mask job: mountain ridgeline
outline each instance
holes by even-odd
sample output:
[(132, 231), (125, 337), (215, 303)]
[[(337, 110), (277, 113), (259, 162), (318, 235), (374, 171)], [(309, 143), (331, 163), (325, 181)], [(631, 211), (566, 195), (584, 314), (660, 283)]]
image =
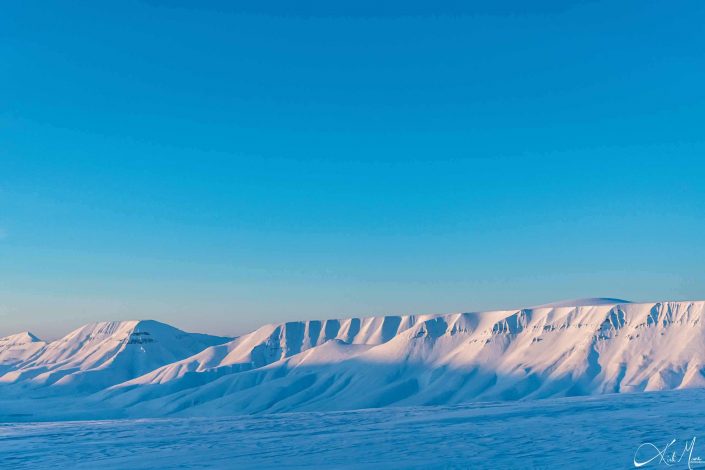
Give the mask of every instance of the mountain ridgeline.
[(529, 309), (436, 315), (413, 315), (293, 322), (266, 326), (234, 339), (186, 333), (158, 322), (108, 322), (85, 326), (55, 342), (43, 343), (28, 335), (22, 347), (0, 338), (0, 391), (20, 389), (45, 396), (80, 395), (84, 417), (204, 416), (291, 411), (323, 411), (396, 406), (453, 404), (472, 401), (496, 401), (705, 387), (705, 302), (630, 303), (616, 299), (591, 299), (538, 306)]

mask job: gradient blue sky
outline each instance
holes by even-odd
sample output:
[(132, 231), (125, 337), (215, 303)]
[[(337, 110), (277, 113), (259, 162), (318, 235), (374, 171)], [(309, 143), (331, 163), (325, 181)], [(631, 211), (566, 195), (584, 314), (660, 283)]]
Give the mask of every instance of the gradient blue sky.
[(237, 334), (267, 322), (358, 315), (464, 311), (529, 305), (570, 297), (611, 296), (637, 300), (705, 298), (705, 2), (450, 2), (439, 8), (428, 2), (249, 2), (185, 1), (54, 2), (25, 0), (0, 6), (0, 335), (27, 329), (52, 338), (88, 321), (150, 317), (190, 330)]

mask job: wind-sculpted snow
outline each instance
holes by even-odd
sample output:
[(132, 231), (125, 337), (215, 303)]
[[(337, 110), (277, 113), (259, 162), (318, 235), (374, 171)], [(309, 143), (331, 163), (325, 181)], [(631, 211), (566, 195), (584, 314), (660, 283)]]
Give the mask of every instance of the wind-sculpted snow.
[[(90, 412), (66, 409), (62, 416), (93, 417), (212, 416), (219, 415), (292, 411), (327, 411), (395, 406), (444, 405), (480, 401), (507, 401), (542, 398), (705, 387), (705, 302), (616, 303), (606, 299), (587, 306), (583, 300), (574, 305), (544, 306), (529, 309), (440, 315), (419, 315), (294, 322), (266, 326), (228, 342), (211, 346), (172, 362), (162, 355), (145, 374), (111, 374), (99, 381), (81, 373), (96, 392), (81, 403), (82, 409), (88, 404)], [(51, 383), (52, 366), (40, 356), (1, 377), (3, 381)], [(124, 371), (137, 358), (126, 354), (118, 370)], [(80, 353), (76, 351), (57, 356), (64, 362)], [(102, 364), (100, 356), (89, 353), (90, 360)], [(44, 416), (40, 413), (31, 413), (38, 420)], [(19, 414), (25, 420), (26, 408)]]

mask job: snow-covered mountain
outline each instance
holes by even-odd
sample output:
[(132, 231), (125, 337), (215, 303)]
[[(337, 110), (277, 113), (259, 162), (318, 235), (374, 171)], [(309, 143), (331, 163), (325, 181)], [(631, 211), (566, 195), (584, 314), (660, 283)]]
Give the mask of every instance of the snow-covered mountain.
[[(95, 392), (88, 399), (93, 406), (115, 411), (114, 416), (214, 415), (307, 410), (323, 411), (408, 405), (454, 404), (463, 402), (508, 400), (705, 387), (705, 302), (630, 303), (616, 299), (581, 299), (525, 309), (439, 315), (413, 315), (293, 322), (265, 326), (228, 342), (222, 339), (200, 340), (158, 322), (105, 323), (84, 327), (42, 349), (40, 354), (14, 366), (0, 378), (4, 382)], [(157, 338), (161, 346), (156, 349), (150, 339)], [(187, 348), (177, 338), (191, 342)]]
[(17, 364), (30, 359), (47, 344), (29, 332), (20, 333), (0, 338), (0, 375)]
[(14, 363), (7, 363), (10, 367), (0, 378), (0, 383), (19, 384), (33, 388), (48, 387), (67, 392), (93, 392), (147, 373), (157, 368), (192, 355), (208, 347), (231, 339), (207, 335), (187, 333), (162, 323), (149, 321), (127, 321), (105, 322), (89, 324), (75, 330), (59, 340), (48, 343), (28, 343), (37, 345), (31, 354), (25, 353)]
[(192, 415), (308, 410), (334, 410), (402, 405), (447, 404), (478, 400), (487, 401), (700, 387), (705, 386), (705, 302), (632, 303), (599, 299), (593, 302), (568, 302), (522, 310), (300, 322), (265, 326), (254, 332), (111, 388), (100, 397), (137, 415), (185, 414)]

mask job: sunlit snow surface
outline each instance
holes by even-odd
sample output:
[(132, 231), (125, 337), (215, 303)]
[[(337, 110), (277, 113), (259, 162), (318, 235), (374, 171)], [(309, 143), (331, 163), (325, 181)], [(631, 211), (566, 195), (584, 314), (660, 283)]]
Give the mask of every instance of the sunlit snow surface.
[[(289, 468), (293, 467), (340, 468), (634, 468), (633, 459), (640, 444), (650, 442), (662, 449), (673, 439), (678, 440), (670, 449), (680, 455), (685, 442), (697, 438), (692, 457), (705, 456), (705, 390), (675, 391), (452, 406), (446, 407), (391, 408), (342, 412), (273, 414), (215, 418), (160, 419), (9, 424), (0, 424), (0, 468), (238, 468)], [(681, 462), (666, 466), (656, 460), (642, 468), (687, 468), (686, 455)], [(646, 460), (656, 453), (647, 445), (637, 459)]]

